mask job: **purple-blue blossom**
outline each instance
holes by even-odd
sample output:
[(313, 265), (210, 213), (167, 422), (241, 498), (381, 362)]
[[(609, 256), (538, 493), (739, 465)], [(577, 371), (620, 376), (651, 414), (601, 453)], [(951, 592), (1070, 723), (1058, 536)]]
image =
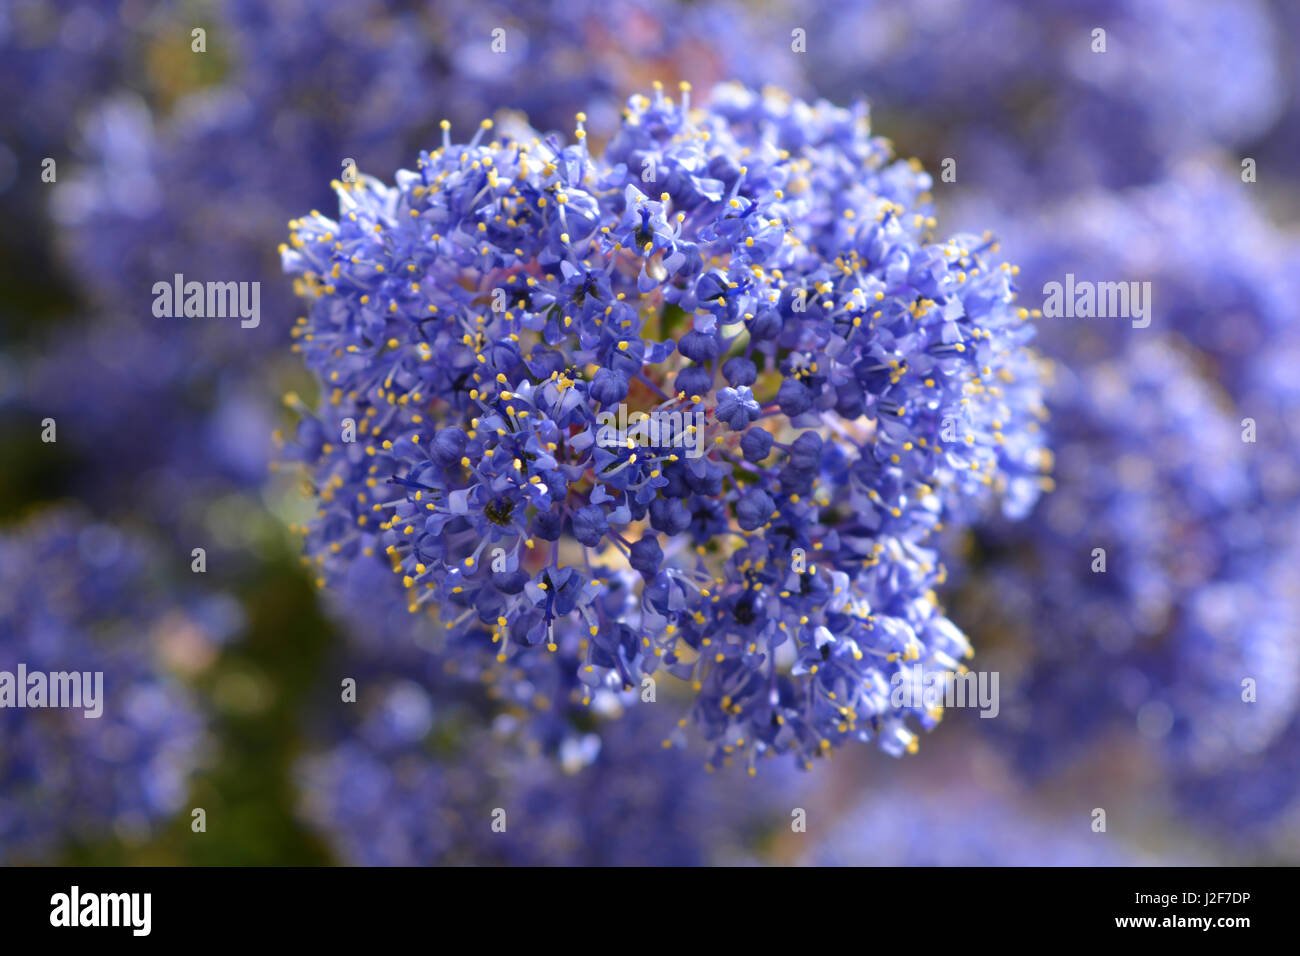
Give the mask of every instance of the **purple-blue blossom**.
[(11, 700), (0, 712), (3, 747), (0, 751), (0, 858), (7, 863), (47, 862), (72, 843), (141, 838), (181, 809), (192, 775), (202, 755), (203, 721), (188, 691), (158, 664), (168, 628), (183, 619), (164, 615), (171, 605), (161, 592), (156, 556), (129, 534), (91, 519), (76, 508), (40, 513), (0, 536), (0, 671), (16, 676), (20, 664), (31, 673), (103, 673), (98, 717), (86, 717), (86, 708), (17, 708)]
[[(307, 556), (327, 587), (357, 562), (387, 554), (410, 611), (438, 614), (447, 646), (491, 647), (501, 663), (559, 661), (561, 701), (637, 691), (667, 670), (695, 692), (692, 716), (722, 764), (793, 752), (805, 762), (847, 739), (875, 740), (895, 754), (916, 746), (908, 718), (927, 728), (936, 715), (889, 705), (889, 676), (906, 660), (956, 670), (971, 648), (934, 600), (945, 573), (929, 538), (945, 521), (964, 522), (996, 505), (1022, 514), (1043, 484), (1042, 406), (1028, 310), (1015, 306), (1015, 268), (998, 260), (992, 235), (934, 238), (926, 175), (871, 135), (864, 103), (848, 109), (728, 85), (695, 112), (662, 91), (632, 97), (602, 155), (589, 150), (582, 113), (570, 146), (553, 135), (496, 133), (488, 120), (462, 145), (449, 132), (391, 187), (368, 176), (338, 184), (339, 219), (314, 213), (294, 220), (283, 260), (308, 304), (294, 345), (321, 382), (323, 402), (314, 409), (290, 395), (303, 420), (288, 453), (306, 463), (319, 514), (305, 529)], [(598, 416), (617, 400), (667, 430), (603, 441)], [(393, 586), (373, 599), (397, 600)]]
[(1205, 780), (1219, 774), (1238, 776), (1235, 768), (1279, 745), (1300, 710), (1300, 608), (1292, 509), (1261, 494), (1261, 479), (1280, 449), (1243, 440), (1243, 428), (1223, 395), (1200, 375), (1192, 352), (1175, 338), (1152, 336), (1115, 357), (1066, 376), (1054, 397), (1058, 486), (1029, 521), (1016, 528), (985, 531), (983, 544), (989, 559), (974, 586), (998, 595), (997, 604), (973, 629), (1010, 635), (1016, 680), (1005, 692), (1005, 715), (991, 731), (1010, 744), (1020, 766), (1035, 773), (1055, 768), (1118, 729), (1147, 742), (1176, 775)]
[[(1263, 0), (1054, 0), (1029, 7), (1014, 0), (858, 0), (852, 3), (788, 3), (767, 14), (775, 26), (804, 29), (806, 53), (785, 53), (799, 71), (802, 86), (823, 96), (842, 97), (867, 89), (890, 111), (888, 121), (910, 131), (926, 155), (957, 160), (956, 184), (941, 188), (959, 193), (974, 187), (993, 191), (1008, 208), (1024, 209), (1026, 202), (1061, 196), (1091, 184), (1117, 188), (1159, 180), (1175, 164), (1200, 150), (1247, 144), (1279, 124), (1287, 99), (1282, 17)], [(1285, 176), (1285, 162), (1278, 161), (1272, 172)]]
[(499, 716), (488, 725), (464, 690), (441, 679), (422, 684), (381, 666), (372, 679), (360, 681), (355, 719), (337, 722), (297, 765), (302, 817), (325, 837), (343, 862), (355, 865), (700, 865), (749, 861), (753, 833), (773, 833), (786, 826), (800, 790), (789, 773), (773, 772), (757, 780), (709, 773), (688, 754), (659, 745), (669, 713), (641, 707), (597, 734), (575, 731), (551, 759), (531, 752), (516, 720)]

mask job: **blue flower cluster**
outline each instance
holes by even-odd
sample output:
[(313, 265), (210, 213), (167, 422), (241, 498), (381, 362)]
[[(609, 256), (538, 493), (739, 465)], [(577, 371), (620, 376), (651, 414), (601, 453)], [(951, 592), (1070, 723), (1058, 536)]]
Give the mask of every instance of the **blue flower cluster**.
[(0, 537), (0, 670), (14, 676), (21, 663), (27, 672), (102, 672), (102, 714), (88, 718), (82, 708), (0, 708), (0, 793), (0, 859), (7, 863), (42, 861), (65, 845), (102, 836), (108, 830), (127, 840), (146, 834), (150, 826), (176, 812), (186, 796), (189, 778), (201, 755), (203, 722), (184, 688), (161, 672), (157, 659), (162, 633), (192, 618), (167, 617), (148, 549), (116, 529), (87, 520), (79, 511), (57, 511), (33, 517)]
[(1043, 487), (1042, 405), (1028, 311), (1015, 305), (1014, 267), (997, 261), (990, 235), (933, 240), (927, 176), (870, 135), (865, 105), (849, 109), (720, 86), (707, 109), (692, 109), (685, 84), (680, 103), (662, 91), (632, 97), (602, 156), (590, 151), (582, 113), (571, 146), (552, 136), (493, 136), (487, 120), (467, 144), (443, 143), (389, 186), (369, 177), (338, 183), (339, 218), (314, 213), (295, 220), (282, 257), (308, 304), (294, 345), (323, 386), (319, 410), (289, 399), (304, 415), (290, 454), (305, 461), (319, 508), (304, 537), (321, 585), (339, 581), (357, 561), (389, 560), (411, 610), (441, 613), (447, 647), (478, 645), (532, 673), (552, 654), (562, 663), (553, 702), (586, 704), (599, 692), (637, 691), (665, 670), (693, 689), (692, 720), (714, 747), (715, 764), (792, 752), (806, 763), (845, 739), (876, 739), (893, 754), (916, 746), (908, 716), (928, 728), (938, 714), (890, 704), (890, 677), (905, 661), (956, 670), (971, 648), (934, 596), (945, 575), (930, 536), (947, 522), (964, 523), (1000, 502), (1008, 515), (1024, 514)]
[[(1260, 859), (1294, 857), (1279, 838), (1300, 799), (1300, 334), (1300, 246), (1278, 225), (1295, 201), (1300, 67), (1283, 55), (1300, 13), (1282, 0), (1050, 0), (1029, 13), (1013, 0), (865, 0), (748, 5), (730, 0), (288, 0), (194, 5), (176, 0), (14, 0), (0, 8), (0, 85), (11, 93), (0, 121), (0, 288), (0, 435), (15, 446), (17, 507), (69, 491), (93, 509), (7, 525), (0, 537), (0, 666), (103, 668), (111, 698), (100, 721), (57, 711), (0, 711), (0, 860), (28, 861), (142, 832), (177, 808), (200, 741), (197, 712), (153, 660), (161, 636), (168, 663), (231, 606), (210, 590), (204, 610), (162, 591), (144, 546), (97, 522), (134, 515), (186, 549), (203, 543), (215, 575), (242, 588), (255, 623), (246, 650), (280, 624), (250, 582), (289, 601), (289, 580), (269, 543), (290, 511), (276, 484), (260, 499), (279, 392), (306, 381), (288, 338), (320, 381), (285, 456), (301, 461), (314, 499), (304, 558), (351, 644), (327, 681), (310, 655), (266, 676), (296, 709), (294, 677), (333, 695), (342, 674), (361, 681), (360, 720), (335, 697), (303, 718), (330, 716), (300, 774), (303, 813), (350, 862), (733, 862), (737, 831), (776, 826), (775, 806), (718, 827), (783, 777), (708, 785), (675, 744), (702, 734), (712, 767), (790, 753), (799, 767), (853, 738), (905, 753), (942, 712), (892, 705), (890, 690), (903, 665), (959, 669), (972, 644), (1002, 680), (1001, 719), (971, 723), (1009, 748), (1030, 779), (1140, 756), (1163, 823), (1171, 800)], [(811, 858), (831, 862), (1110, 862), (1109, 852), (1065, 838), (1005, 793), (958, 807), (939, 793), (979, 741), (950, 726), (945, 748), (861, 805)], [(1069, 273), (1087, 281), (1150, 281), (1152, 322), (1033, 320), (1039, 287)], [(150, 289), (173, 276), (261, 284), (261, 325), (151, 315)], [(808, 101), (727, 87), (703, 110), (662, 94), (623, 99), (654, 79), (775, 85)], [(928, 177), (867, 131), (865, 107), (835, 109), (861, 90), (873, 96), (875, 122), (925, 159), (949, 235), (938, 242)], [(272, 246), (290, 217), (335, 201), (340, 213), (296, 219), (283, 257)], [(387, 174), (438, 140), (441, 117), (451, 128), (390, 185), (350, 170)], [(49, 416), (60, 440), (32, 452), (36, 424)], [(900, 782), (929, 764), (944, 770), (919, 791)], [(1051, 384), (1028, 346), (1060, 360)], [(508, 834), (490, 831), (492, 808), (508, 810)], [(1011, 268), (981, 224), (996, 221)], [(207, 52), (191, 51), (191, 28), (206, 29)]]

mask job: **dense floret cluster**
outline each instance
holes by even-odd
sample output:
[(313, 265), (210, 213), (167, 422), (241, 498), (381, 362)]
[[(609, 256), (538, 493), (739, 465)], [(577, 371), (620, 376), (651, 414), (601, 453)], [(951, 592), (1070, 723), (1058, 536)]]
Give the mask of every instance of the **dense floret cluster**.
[(971, 648), (935, 603), (944, 570), (928, 539), (946, 521), (965, 521), (999, 497), (1011, 513), (1023, 513), (1041, 489), (1040, 400), (1026, 311), (1014, 307), (1014, 268), (993, 261), (993, 239), (964, 235), (933, 242), (927, 176), (870, 135), (865, 106), (849, 109), (723, 86), (705, 111), (656, 91), (630, 100), (621, 127), (598, 157), (588, 146), (581, 116), (572, 146), (549, 137), (491, 139), (487, 121), (468, 144), (445, 142), (389, 187), (370, 177), (339, 183), (340, 219), (315, 213), (294, 222), (283, 260), (309, 302), (296, 345), (325, 390), (320, 411), (306, 414), (295, 442), (321, 506), (305, 540), (324, 584), (370, 554), (386, 554), (406, 589), (409, 609), (440, 611), (450, 638), (492, 642), (500, 660), (553, 653), (575, 661), (576, 693), (639, 687), (663, 669), (689, 682), (697, 695), (692, 717), (723, 758), (791, 751), (808, 758), (847, 738), (878, 739), (894, 753), (914, 745), (905, 710), (890, 705), (890, 675), (906, 660), (952, 671)]

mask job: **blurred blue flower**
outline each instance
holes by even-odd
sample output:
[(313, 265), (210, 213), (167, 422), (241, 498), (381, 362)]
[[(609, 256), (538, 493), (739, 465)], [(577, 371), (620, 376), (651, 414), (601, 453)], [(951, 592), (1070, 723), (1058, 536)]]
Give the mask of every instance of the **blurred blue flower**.
[(1166, 337), (1152, 336), (1116, 357), (1096, 364), (1063, 381), (1054, 397), (1058, 487), (1020, 528), (987, 530), (984, 544), (992, 560), (973, 578), (974, 586), (997, 596), (998, 609), (973, 628), (979, 634), (1008, 630), (1016, 640), (1001, 651), (1015, 679), (994, 732), (1012, 745), (1021, 767), (1035, 774), (1053, 769), (1112, 730), (1126, 728), (1156, 747), (1176, 775), (1236, 774), (1231, 768), (1279, 743), (1300, 707), (1300, 588), (1297, 582), (1293, 507), (1272, 508), (1259, 489), (1267, 447), (1246, 442), (1225, 397), (1202, 379), (1190, 353)]
[[(1038, 323), (1041, 349), (1077, 367), (1120, 352), (1155, 334), (1178, 335), (1197, 351), (1210, 376), (1228, 390), (1234, 400), (1241, 400), (1260, 377), (1251, 368), (1295, 335), (1290, 317), (1297, 290), (1296, 265), (1300, 260), (1300, 242), (1267, 216), (1254, 185), (1244, 184), (1236, 167), (1201, 156), (1176, 163), (1167, 177), (1144, 186), (1121, 190), (1086, 189), (1009, 218), (1002, 242), (1017, 257), (1027, 303), (1034, 307), (1042, 306), (1044, 285), (1073, 273), (1078, 281), (1139, 281), (1151, 283), (1151, 326), (1138, 329), (1125, 320), (1045, 319)], [(995, 215), (992, 204), (974, 202), (964, 211), (971, 216)]]
[(923, 787), (893, 784), (886, 786), (873, 785), (834, 825), (831, 830), (804, 859), (806, 864), (826, 866), (987, 866), (1007, 867), (1152, 865), (1154, 857), (1135, 850), (1110, 834), (1090, 832), (1087, 816), (1072, 820), (972, 786), (952, 787)]
[(533, 756), (519, 740), (514, 722), (499, 719), (488, 728), (453, 686), (419, 683), (392, 676), (360, 685), (355, 725), (335, 732), (300, 762), (298, 770), (303, 818), (325, 835), (344, 863), (363, 865), (511, 864), (516, 865), (689, 865), (747, 861), (756, 836), (787, 824), (798, 788), (788, 774), (771, 773), (758, 780), (707, 773), (692, 756), (659, 745), (670, 715), (651, 706), (639, 708), (601, 734), (575, 734), (555, 760)]
[[(958, 159), (958, 183), (979, 185), (1020, 209), (1030, 200), (1067, 194), (1087, 184), (1122, 187), (1160, 179), (1172, 163), (1206, 146), (1226, 148), (1245, 143), (1269, 129), (1280, 118), (1287, 94), (1277, 18), (1263, 0), (1050, 0), (1028, 9), (1014, 0), (863, 0), (853, 3), (786, 4), (767, 18), (785, 29), (804, 28), (807, 54), (785, 54), (803, 67), (804, 81), (819, 94), (842, 98), (865, 90), (893, 111), (886, 121), (905, 130), (910, 122), (944, 137), (931, 145), (938, 155)], [(1104, 30), (1105, 52), (1098, 52), (1096, 30)], [(915, 128), (909, 141), (915, 145), (922, 133)]]
[(102, 672), (102, 716), (91, 718), (81, 709), (0, 709), (0, 856), (6, 863), (46, 861), (69, 844), (116, 838), (139, 839), (182, 807), (190, 777), (202, 756), (203, 721), (185, 689), (162, 671), (160, 659), (168, 628), (194, 618), (166, 616), (178, 606), (164, 591), (156, 562), (145, 546), (119, 530), (87, 519), (76, 509), (41, 514), (0, 536), (0, 670), (14, 676), (20, 663), (30, 672)]

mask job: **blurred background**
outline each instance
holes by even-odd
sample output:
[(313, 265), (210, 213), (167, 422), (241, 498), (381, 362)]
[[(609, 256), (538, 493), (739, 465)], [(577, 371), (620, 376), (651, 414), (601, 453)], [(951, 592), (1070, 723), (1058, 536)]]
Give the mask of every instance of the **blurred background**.
[[(279, 0), (40, 0), (7, 0), (0, 24), (0, 670), (70, 661), (109, 673), (109, 719), (87, 723), (62, 712), (0, 711), (0, 862), (130, 864), (1178, 864), (1300, 863), (1300, 187), (1300, 6), (1285, 0), (878, 0), (822, 2)], [(981, 526), (948, 541), (946, 611), (972, 638), (978, 669), (1001, 674), (1000, 717), (956, 709), (905, 759), (849, 747), (809, 774), (771, 762), (752, 780), (739, 767), (706, 771), (701, 753), (659, 746), (686, 703), (635, 708), (603, 728), (569, 727), (557, 756), (528, 746), (492, 681), (450, 680), (408, 619), (378, 617), (315, 587), (288, 528), (310, 508), (293, 473), (275, 473), (272, 433), (295, 422), (281, 395), (317, 391), (288, 344), (299, 309), (276, 252), (290, 218), (335, 204), (330, 185), (347, 160), (385, 180), (437, 139), (440, 119), (465, 136), (485, 117), (523, 114), (537, 129), (569, 132), (580, 109), (596, 144), (615, 126), (625, 98), (659, 80), (707, 89), (728, 79), (843, 103), (866, 97), (874, 130), (931, 171), (942, 231), (993, 228), (1032, 309), (1050, 280), (1150, 281), (1152, 323), (1039, 319), (1039, 348), (1053, 360), (1050, 431), (1057, 486), (1025, 521)], [(261, 324), (155, 318), (153, 284), (174, 276), (261, 282)], [(345, 678), (367, 688), (356, 706), (338, 705)], [(1103, 576), (1089, 569), (1098, 546), (1113, 565)], [(507, 834), (490, 829), (495, 808), (511, 813)]]

